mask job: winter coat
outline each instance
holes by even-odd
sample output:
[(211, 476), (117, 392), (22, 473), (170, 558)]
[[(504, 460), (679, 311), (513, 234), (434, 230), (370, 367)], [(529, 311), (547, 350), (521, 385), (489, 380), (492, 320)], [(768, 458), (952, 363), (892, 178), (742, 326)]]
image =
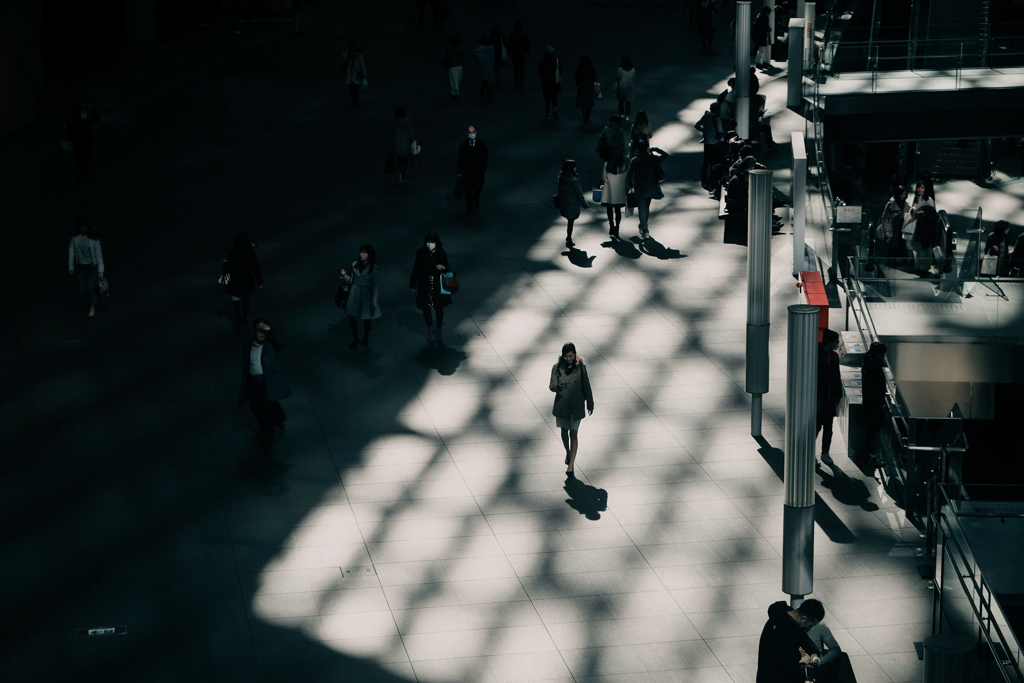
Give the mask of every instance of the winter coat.
[(930, 204), (923, 204), (921, 208), (922, 213), (916, 219), (913, 236), (914, 241), (920, 243), (923, 248), (931, 248), (932, 246), (941, 245), (941, 239), (938, 234), (938, 216), (934, 207)]
[(761, 13), (754, 22), (751, 31), (751, 45), (756, 48), (762, 47), (767, 45), (769, 41), (769, 34), (770, 28), (769, 15)]
[(884, 407), (887, 390), (887, 384), (884, 369), (884, 359), (866, 353), (862, 365), (862, 388), (863, 404), (866, 409), (874, 409), (879, 410)]
[(819, 346), (818, 359), (817, 394), (817, 413), (835, 417), (836, 409), (843, 395), (843, 388), (839, 365), (839, 357), (835, 351)]
[(596, 80), (596, 70), (592, 64), (579, 64), (576, 70), (575, 79), (577, 89), (576, 106), (582, 108), (589, 108), (594, 106), (594, 83)]
[(443, 63), (444, 68), (449, 69), (455, 67), (463, 66), (465, 59), (465, 52), (461, 45), (451, 45), (448, 49), (444, 58)]
[(69, 274), (74, 274), (76, 265), (85, 266), (94, 264), (97, 268), (98, 277), (103, 277), (105, 270), (100, 240), (92, 238), (84, 234), (79, 234), (72, 238), (69, 244), (68, 263)]
[(552, 367), (549, 384), (549, 390), (556, 393), (552, 410), (552, 416), (571, 419), (583, 419), (586, 415), (586, 411), (594, 410), (594, 399), (586, 368), (582, 360), (578, 360), (573, 370), (567, 374), (560, 361)]
[(488, 165), (488, 152), (486, 144), (478, 138), (472, 143), (467, 139), (463, 140), (459, 147), (456, 173), (461, 175), (466, 186), (471, 187), (482, 186)]
[(527, 34), (519, 28), (510, 34), (506, 43), (509, 54), (513, 56), (524, 56), (529, 53), (530, 49), (529, 40)]
[(559, 208), (562, 217), (569, 219), (575, 219), (579, 217), (581, 212), (581, 206), (584, 208), (590, 207), (583, 194), (578, 177), (574, 175), (564, 175), (560, 174), (558, 178), (557, 192), (559, 199)]
[(604, 164), (602, 172), (603, 186), (601, 198), (601, 204), (609, 206), (624, 206), (626, 203), (626, 173), (625, 169), (620, 167), (621, 173), (613, 173), (608, 170), (608, 164)]
[(649, 140), (652, 133), (652, 128), (649, 122), (642, 125), (632, 124), (630, 132), (630, 143), (631, 157), (636, 156), (638, 149), (638, 143), (642, 140)]
[(894, 197), (890, 199), (883, 209), (881, 218), (877, 230), (876, 239), (885, 239), (885, 233), (889, 233), (889, 235), (897, 235), (902, 233), (906, 207), (906, 201), (901, 201)]
[(758, 649), (756, 677), (756, 683), (802, 683), (805, 679), (803, 667), (799, 663), (801, 646), (808, 654), (818, 654), (818, 649), (797, 622), (789, 616), (789, 605), (783, 601), (778, 601), (768, 608), (768, 620), (761, 633)]
[(392, 121), (389, 139), (389, 151), (395, 155), (400, 157), (407, 156), (411, 154), (410, 148), (412, 143), (416, 138), (414, 130), (411, 121), (407, 116), (401, 118), (397, 118)]
[(627, 165), (628, 159), (628, 142), (627, 123), (617, 120), (606, 125), (602, 133), (603, 142), (601, 158), (614, 167)]
[(660, 182), (666, 178), (660, 166), (660, 158), (649, 152), (640, 154), (631, 160), (628, 168), (626, 181), (629, 188), (633, 189), (638, 199), (662, 199), (664, 195), (660, 187)]
[(556, 74), (561, 74), (562, 70), (560, 63), (553, 53), (546, 53), (538, 65), (537, 74), (542, 82), (542, 88), (545, 93), (557, 93), (561, 91), (561, 87)]
[(377, 265), (369, 265), (361, 272), (357, 267), (360, 261), (354, 261), (346, 274), (341, 277), (343, 283), (349, 285), (349, 296), (346, 308), (346, 314), (350, 317), (360, 318), (366, 320), (381, 318), (381, 311), (379, 305), (374, 307), (373, 302), (378, 301), (379, 291)]
[[(278, 358), (278, 353), (282, 348), (269, 336), (262, 345), (261, 363), (268, 401), (273, 402), (279, 401), (290, 396), (292, 392), (282, 373)], [(239, 407), (243, 406), (249, 399), (249, 385), (248, 380), (252, 343), (251, 341), (243, 346), (241, 355), (242, 371), (238, 403)]]
[(616, 71), (616, 80), (618, 84), (617, 89), (617, 96), (619, 101), (633, 101), (634, 81), (636, 73), (635, 68), (626, 71), (619, 67)]
[(351, 48), (342, 53), (343, 67), (347, 84), (361, 84), (362, 80), (367, 76), (365, 62), (362, 53), (358, 51), (354, 51), (354, 53)]
[(227, 286), (228, 295), (240, 298), (248, 297), (252, 295), (256, 285), (263, 286), (263, 278), (255, 252), (251, 249), (244, 249), (232, 248), (229, 253), (228, 258), (223, 267), (223, 272), (231, 276)]
[[(434, 308), (443, 308), (452, 303), (451, 295), (441, 293), (441, 274), (449, 272), (450, 266), (446, 252), (438, 245), (432, 252), (425, 245), (416, 252), (415, 259), (410, 278), (410, 288), (416, 289), (416, 307), (423, 310)], [(437, 269), (436, 265), (443, 265), (446, 269), (442, 271)]]

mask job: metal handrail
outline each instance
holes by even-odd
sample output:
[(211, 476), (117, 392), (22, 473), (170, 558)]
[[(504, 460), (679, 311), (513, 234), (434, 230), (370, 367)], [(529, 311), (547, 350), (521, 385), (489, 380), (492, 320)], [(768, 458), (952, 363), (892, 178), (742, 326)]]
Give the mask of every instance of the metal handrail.
[[(937, 516), (944, 530), (943, 557), (947, 557), (948, 549), (955, 549), (956, 556), (948, 555), (959, 582), (977, 620), (978, 629), (988, 645), (994, 660), (1000, 664), (999, 669), (1006, 683), (1019, 683), (1024, 677), (1021, 666), (1021, 646), (1011, 629), (1005, 635), (999, 624), (1010, 624), (995, 595), (975, 561), (965, 534), (959, 523), (959, 516), (949, 494), (947, 485), (939, 486), (945, 506), (950, 510), (951, 515), (940, 511)], [(1015, 677), (1010, 678), (1007, 666), (1011, 667)], [(988, 615), (983, 613), (983, 608), (988, 610)], [(995, 641), (991, 636), (994, 629)], [(971, 580), (969, 586), (965, 578)], [(939, 557), (937, 563), (943, 560)]]

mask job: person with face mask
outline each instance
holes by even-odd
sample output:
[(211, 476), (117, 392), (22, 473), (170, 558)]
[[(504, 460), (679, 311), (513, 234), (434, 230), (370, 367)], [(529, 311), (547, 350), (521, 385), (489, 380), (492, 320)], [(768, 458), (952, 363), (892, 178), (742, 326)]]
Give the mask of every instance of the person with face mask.
[[(415, 259), (410, 278), (410, 288), (416, 295), (416, 306), (422, 311), (427, 328), (427, 342), (443, 343), (442, 332), (444, 317), (444, 308), (452, 302), (451, 295), (441, 293), (441, 275), (450, 269), (448, 258), (437, 232), (425, 234), (423, 246), (416, 252)], [(436, 329), (434, 323), (436, 317)]]
[(467, 212), (471, 213), (480, 209), (480, 196), (488, 163), (488, 152), (486, 144), (478, 138), (476, 128), (471, 125), (467, 129), (467, 139), (461, 143), (458, 151), (457, 168), (457, 177), (461, 180)]

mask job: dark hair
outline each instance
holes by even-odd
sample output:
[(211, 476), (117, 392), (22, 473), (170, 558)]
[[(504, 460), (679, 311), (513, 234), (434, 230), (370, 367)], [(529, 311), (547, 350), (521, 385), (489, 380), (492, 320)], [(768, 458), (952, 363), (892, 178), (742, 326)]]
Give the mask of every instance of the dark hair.
[(867, 355), (873, 355), (877, 357), (881, 357), (886, 353), (887, 349), (886, 345), (880, 342), (876, 341), (870, 345)]
[(623, 56), (620, 62), (620, 66), (624, 71), (628, 71), (633, 69), (632, 63), (628, 55), (623, 55)]
[(720, 113), (721, 107), (721, 102), (717, 101), (710, 103), (709, 109), (711, 112), (716, 114)]
[[(376, 255), (373, 246), (367, 243), (360, 246), (358, 253), (366, 252), (368, 255), (366, 262), (367, 266), (372, 267), (376, 266)], [(357, 258), (357, 266), (361, 272), (365, 268), (362, 267), (363, 261)]]
[(573, 342), (568, 342), (563, 345), (561, 351), (561, 355), (565, 355), (566, 353), (570, 352), (576, 353), (576, 348)]
[(636, 144), (636, 149), (639, 154), (647, 153), (650, 147), (650, 143), (648, 139), (644, 136), (639, 139)]
[(840, 336), (837, 332), (831, 329), (826, 328), (822, 333), (822, 343), (834, 343), (839, 340)]
[(647, 115), (644, 110), (639, 110), (634, 120), (634, 125), (649, 124), (649, 120)]
[(824, 619), (825, 613), (824, 607), (820, 601), (816, 599), (807, 599), (799, 606), (796, 611), (803, 616), (814, 621), (819, 622)]
[(559, 175), (562, 176), (576, 175), (576, 169), (577, 165), (575, 160), (571, 159), (567, 159), (563, 162), (561, 170)]
[[(575, 346), (571, 341), (563, 344), (558, 363), (561, 368), (572, 368), (579, 364), (583, 364), (584, 360), (578, 353)], [(571, 366), (565, 362), (563, 356), (569, 352), (575, 353), (575, 359), (573, 365)]]
[(403, 118), (407, 116), (407, 112), (403, 106), (396, 106), (394, 110), (394, 116), (397, 118)]
[(430, 232), (425, 235), (423, 242), (424, 246), (428, 242), (434, 242), (439, 249), (442, 245), (442, 243), (438, 233), (436, 232)]
[(78, 234), (85, 234), (89, 239), (98, 240), (100, 239), (99, 231), (90, 223), (86, 216), (80, 214), (78, 221)]
[(727, 82), (727, 86), (730, 88), (734, 88), (736, 84), (736, 80), (735, 77), (730, 77)]
[(243, 251), (252, 251), (253, 249), (251, 240), (247, 233), (241, 231), (236, 234), (234, 242), (233, 249)]
[(1009, 231), (1010, 225), (1008, 221), (1004, 220), (1000, 220), (995, 224), (994, 228), (994, 232), (999, 233), (1005, 233)]
[(580, 61), (580, 66), (587, 65), (593, 66), (590, 57), (585, 54), (581, 56)]

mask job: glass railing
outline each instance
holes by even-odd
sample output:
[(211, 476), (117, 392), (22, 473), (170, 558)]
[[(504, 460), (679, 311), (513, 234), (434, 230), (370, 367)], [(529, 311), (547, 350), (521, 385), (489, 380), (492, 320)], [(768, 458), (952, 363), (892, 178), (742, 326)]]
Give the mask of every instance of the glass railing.
[(975, 680), (1020, 683), (1024, 680), (1022, 650), (1011, 624), (985, 576), (967, 539), (962, 519), (984, 517), (1004, 518), (1008, 516), (1022, 517), (1020, 502), (1015, 506), (1009, 501), (1019, 501), (1024, 494), (1024, 487), (994, 486), (939, 486), (942, 506), (936, 515), (941, 553), (937, 554), (933, 611), (933, 634), (954, 634), (966, 636), (982, 645), (975, 661)]

